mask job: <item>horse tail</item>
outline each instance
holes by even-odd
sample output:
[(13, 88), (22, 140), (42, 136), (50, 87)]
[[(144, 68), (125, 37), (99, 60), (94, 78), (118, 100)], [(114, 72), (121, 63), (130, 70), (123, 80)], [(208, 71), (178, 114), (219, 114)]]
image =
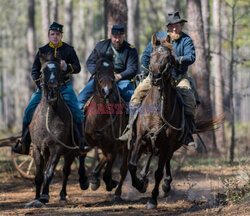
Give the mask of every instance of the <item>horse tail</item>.
[(212, 119), (206, 120), (199, 120), (195, 122), (197, 132), (205, 132), (210, 131), (217, 130), (222, 123), (223, 123), (224, 119), (224, 114), (222, 114)]

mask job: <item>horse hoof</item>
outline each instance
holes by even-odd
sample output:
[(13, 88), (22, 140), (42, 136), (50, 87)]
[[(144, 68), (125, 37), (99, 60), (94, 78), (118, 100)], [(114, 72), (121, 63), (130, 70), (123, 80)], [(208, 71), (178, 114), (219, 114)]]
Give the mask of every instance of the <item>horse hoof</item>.
[(89, 186), (89, 181), (87, 176), (83, 181), (79, 180), (80, 184), (80, 188), (83, 190), (87, 190)]
[(40, 195), (39, 201), (41, 201), (43, 203), (48, 203), (50, 198), (49, 195), (45, 194), (41, 194), (43, 195)]
[(100, 187), (100, 182), (98, 183), (94, 183), (96, 184), (91, 183), (91, 188), (94, 192), (95, 191)]
[(163, 184), (162, 187), (162, 189), (165, 195), (165, 197), (169, 195), (171, 188), (171, 186), (166, 184)]
[(141, 193), (145, 193), (147, 189), (148, 185), (148, 179), (145, 179), (141, 181), (141, 185), (142, 185), (141, 189), (138, 191)]
[(156, 209), (157, 208), (157, 204), (153, 203), (150, 201), (148, 201), (146, 207), (148, 209)]
[(113, 201), (117, 202), (121, 202), (122, 200), (121, 196), (119, 195), (114, 195), (113, 197)]
[(108, 185), (106, 185), (106, 190), (108, 191), (112, 191), (112, 189), (114, 189), (118, 184), (118, 182), (114, 180), (111, 180), (111, 183)]
[(41, 208), (45, 206), (46, 205), (38, 200), (32, 200), (32, 201), (28, 203), (23, 207), (26, 208)]
[(59, 204), (63, 205), (67, 204), (67, 200), (65, 199), (60, 199), (59, 202)]

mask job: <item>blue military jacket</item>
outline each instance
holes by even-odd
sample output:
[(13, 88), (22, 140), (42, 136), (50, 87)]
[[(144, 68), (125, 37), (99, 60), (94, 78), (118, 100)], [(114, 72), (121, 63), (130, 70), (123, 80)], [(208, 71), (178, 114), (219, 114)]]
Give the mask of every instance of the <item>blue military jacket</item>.
[[(182, 34), (181, 38), (176, 41), (173, 41), (173, 48), (178, 60), (179, 64), (180, 64), (178, 68), (183, 75), (188, 70), (188, 66), (194, 63), (196, 58), (195, 53), (195, 49), (191, 38), (186, 34), (182, 32)], [(148, 74), (148, 70), (150, 61), (150, 54), (151, 54), (153, 50), (152, 43), (150, 42), (144, 51), (141, 58), (141, 67), (140, 71), (145, 73)], [(167, 31), (162, 31), (164, 32), (159, 32), (155, 35), (159, 38), (166, 38), (167, 36)]]
[[(39, 52), (44, 53), (42, 54), (53, 53), (54, 57), (58, 56), (67, 63), (67, 72), (70, 74), (75, 74), (80, 72), (81, 68), (77, 55), (73, 47), (68, 44), (61, 41), (60, 41), (57, 47), (53, 47), (55, 46), (50, 42), (44, 46), (40, 48), (35, 57), (35, 58), (31, 71), (31, 75), (37, 86), (40, 87), (41, 63), (39, 57)], [(64, 81), (68, 81), (70, 76), (66, 75), (64, 77)]]
[[(123, 51), (122, 59), (124, 63), (124, 69), (116, 72), (120, 74), (121, 75), (123, 80), (126, 79), (131, 79), (137, 74), (138, 68), (138, 54), (136, 48), (131, 45), (125, 41), (124, 42), (121, 48)], [(100, 53), (107, 53), (107, 51), (110, 47), (111, 41), (111, 39), (107, 39), (99, 42), (97, 44), (92, 52), (88, 58), (86, 64), (87, 68), (92, 75), (95, 73), (96, 63), (95, 55), (94, 54), (94, 50), (95, 50)]]

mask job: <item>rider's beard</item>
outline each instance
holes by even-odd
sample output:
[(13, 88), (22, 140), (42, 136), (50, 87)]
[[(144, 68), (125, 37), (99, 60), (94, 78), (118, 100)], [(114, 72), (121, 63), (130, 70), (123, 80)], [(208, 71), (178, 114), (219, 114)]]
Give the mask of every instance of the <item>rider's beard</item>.
[(113, 46), (117, 51), (121, 48), (122, 44), (118, 42), (115, 42), (112, 44)]
[(181, 37), (182, 33), (180, 32), (181, 33), (177, 33), (169, 32), (169, 34), (170, 38), (174, 41), (179, 39)]

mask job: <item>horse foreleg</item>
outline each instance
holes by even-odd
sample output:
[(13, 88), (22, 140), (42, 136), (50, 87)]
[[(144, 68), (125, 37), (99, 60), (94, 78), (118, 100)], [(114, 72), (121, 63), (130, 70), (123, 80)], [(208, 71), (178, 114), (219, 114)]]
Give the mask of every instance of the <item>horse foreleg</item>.
[(141, 137), (140, 139), (136, 139), (136, 142), (132, 152), (131, 159), (129, 163), (128, 168), (130, 172), (132, 180), (132, 184), (138, 191), (142, 193), (146, 192), (147, 187), (148, 183), (146, 180), (140, 179), (138, 178), (136, 174), (137, 168), (137, 163), (139, 159), (140, 158), (142, 153), (141, 148)]
[(40, 196), (41, 188), (44, 178), (43, 174), (44, 164), (44, 160), (40, 153), (37, 149), (37, 148), (34, 147), (33, 150), (34, 148), (34, 157), (36, 168), (35, 183), (36, 187), (36, 191), (35, 200), (38, 200)]
[(171, 158), (169, 158), (166, 163), (165, 167), (166, 171), (166, 178), (164, 180), (164, 185), (163, 183), (162, 187), (163, 192), (164, 190), (165, 196), (169, 196), (168, 195), (171, 189), (171, 185), (170, 185), (172, 181), (171, 169), (170, 162)]
[(71, 166), (74, 160), (74, 155), (71, 151), (69, 154), (65, 155), (64, 154), (64, 159), (63, 176), (63, 181), (62, 188), (60, 194), (60, 202), (66, 202), (66, 198), (67, 194), (66, 189), (68, 178), (69, 174), (70, 176), (71, 170)]
[(45, 203), (49, 202), (49, 186), (53, 177), (54, 173), (54, 170), (59, 161), (60, 157), (60, 156), (59, 152), (55, 150), (56, 151), (50, 152), (50, 155), (46, 171), (45, 172), (44, 181), (44, 185), (42, 194), (39, 199), (41, 202)]
[(102, 169), (106, 163), (107, 159), (106, 160), (106, 156), (103, 155), (101, 160), (96, 167), (92, 173), (91, 184), (91, 189), (95, 191), (96, 190), (99, 188), (100, 184), (100, 173)]
[(107, 160), (107, 162), (103, 176), (103, 179), (106, 185), (106, 190), (108, 191), (112, 191), (112, 189), (116, 187), (118, 183), (118, 182), (112, 179), (112, 169), (116, 155), (114, 152), (113, 153), (108, 155)]
[(162, 150), (160, 154), (158, 163), (158, 167), (155, 173), (155, 186), (152, 192), (152, 196), (148, 202), (147, 205), (147, 209), (152, 209), (157, 207), (157, 198), (159, 194), (159, 185), (164, 173), (163, 172), (164, 166), (168, 157), (167, 157), (166, 153), (167, 152)]
[(89, 186), (89, 180), (86, 174), (85, 163), (86, 154), (82, 155), (80, 155), (79, 158), (79, 170), (78, 168), (79, 180), (80, 188), (83, 190), (87, 190)]
[(127, 149), (127, 147), (128, 146), (124, 145), (122, 157), (122, 164), (120, 168), (120, 179), (117, 189), (116, 188), (114, 199), (118, 201), (121, 200), (122, 186), (127, 174), (128, 168), (128, 157), (129, 153)]
[(151, 161), (153, 154), (151, 153), (152, 154), (148, 155), (147, 161), (145, 165), (140, 173), (143, 179), (147, 176), (149, 169)]

